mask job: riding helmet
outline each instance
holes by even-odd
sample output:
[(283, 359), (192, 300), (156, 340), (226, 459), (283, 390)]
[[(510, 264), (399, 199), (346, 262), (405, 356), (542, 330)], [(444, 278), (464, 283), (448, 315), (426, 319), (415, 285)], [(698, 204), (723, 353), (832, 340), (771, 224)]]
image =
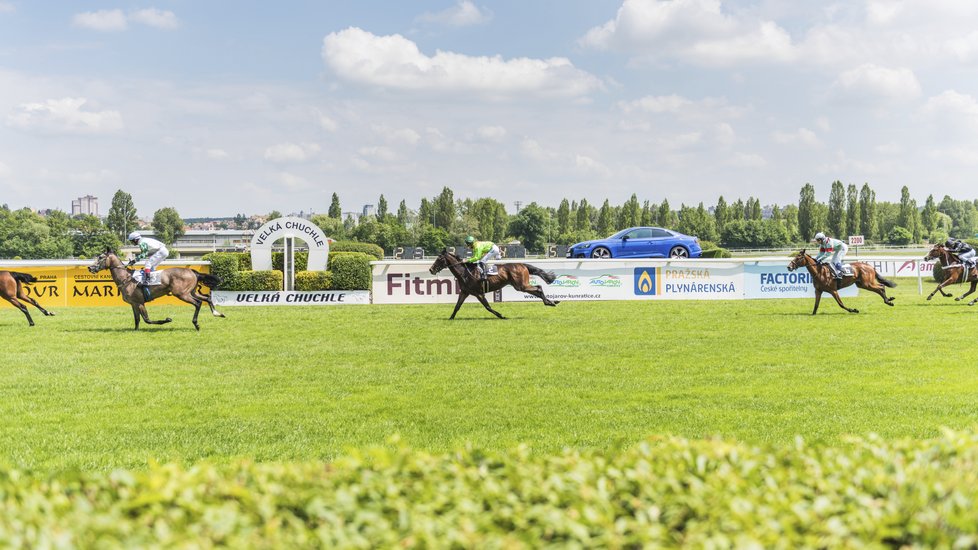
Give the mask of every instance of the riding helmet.
[(130, 241), (138, 241), (141, 239), (141, 235), (138, 232), (134, 231), (129, 234), (127, 239)]
[(470, 235), (465, 238), (465, 243), (469, 245), (474, 244), (475, 240), (474, 236), (473, 236)]
[(822, 232), (818, 232), (814, 237), (814, 241), (820, 242), (825, 240), (826, 239), (826, 235)]

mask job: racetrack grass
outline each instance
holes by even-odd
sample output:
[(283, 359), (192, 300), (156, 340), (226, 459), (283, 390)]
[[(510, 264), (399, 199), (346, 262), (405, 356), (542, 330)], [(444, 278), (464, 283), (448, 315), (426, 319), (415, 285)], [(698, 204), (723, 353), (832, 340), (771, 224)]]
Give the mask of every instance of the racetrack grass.
[(968, 348), (978, 325), (978, 310), (940, 297), (929, 303), (917, 294), (916, 280), (902, 280), (895, 309), (865, 292), (846, 301), (863, 313), (846, 314), (828, 298), (813, 318), (810, 300), (607, 302), (563, 303), (557, 308), (518, 303), (495, 304), (510, 320), (496, 320), (475, 303), (463, 307), (456, 321), (447, 321), (452, 305), (410, 306), (225, 308), (226, 320), (201, 314), (202, 332), (192, 330), (189, 306), (150, 307), (152, 317), (172, 316), (173, 324), (133, 331), (130, 308), (60, 309), (56, 318), (36, 315), (33, 329), (13, 307), (0, 309), (3, 375), (0, 379), (0, 463), (33, 470), (142, 468), (150, 461), (229, 461), (236, 457), (275, 461), (329, 459), (349, 448), (384, 444), (393, 433), (414, 448), (438, 453), (472, 443), (481, 449), (504, 450), (526, 442), (535, 454), (568, 448), (626, 447), (655, 433), (697, 438), (718, 435), (751, 443), (786, 443), (799, 434), (810, 441), (834, 442), (849, 434), (877, 433), (885, 437), (935, 437), (942, 426), (960, 429), (978, 425), (978, 370)]

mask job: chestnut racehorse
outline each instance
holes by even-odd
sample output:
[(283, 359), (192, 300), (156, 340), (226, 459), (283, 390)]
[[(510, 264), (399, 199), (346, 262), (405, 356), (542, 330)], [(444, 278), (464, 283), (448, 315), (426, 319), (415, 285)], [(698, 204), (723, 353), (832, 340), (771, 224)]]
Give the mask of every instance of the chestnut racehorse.
[(34, 306), (38, 309), (46, 316), (52, 316), (55, 314), (46, 310), (37, 303), (34, 299), (27, 295), (23, 286), (36, 282), (36, 278), (30, 274), (10, 271), (0, 271), (0, 297), (8, 301), (22, 312), (26, 317), (30, 326), (34, 326), (35, 324), (27, 308), (22, 302), (26, 302)]
[[(189, 268), (172, 268), (160, 271), (160, 285), (150, 285), (150, 299), (170, 294), (183, 301), (195, 306), (194, 316), (192, 322), (196, 330), (201, 330), (197, 320), (201, 304), (207, 302), (214, 317), (226, 317), (216, 310), (210, 296), (197, 291), (200, 284), (214, 289), (221, 283), (221, 279), (213, 275), (200, 273)], [(147, 324), (165, 324), (171, 322), (171, 318), (155, 321), (149, 319), (145, 306), (146, 301), (131, 272), (115, 254), (112, 250), (107, 248), (88, 269), (93, 274), (104, 269), (108, 269), (124, 301), (132, 306), (136, 330), (138, 330), (141, 316)]]
[[(947, 293), (942, 289), (949, 285), (970, 280), (971, 285), (969, 290), (954, 300), (958, 301), (975, 292), (978, 285), (978, 269), (972, 267), (966, 271), (965, 267), (957, 255), (949, 251), (942, 244), (936, 244), (923, 259), (928, 260), (939, 259), (945, 278), (926, 299), (930, 300), (938, 291), (945, 297), (950, 297), (954, 294)], [(969, 306), (978, 302), (977, 298), (968, 303)]]
[(530, 275), (537, 275), (549, 284), (556, 280), (556, 275), (531, 265), (519, 263), (497, 264), (497, 274), (488, 276), (484, 287), (480, 276), (470, 266), (457, 256), (443, 249), (429, 270), (433, 275), (447, 267), (455, 277), (460, 289), (459, 297), (450, 319), (454, 319), (462, 304), (469, 295), (475, 296), (487, 310), (502, 319), (506, 317), (492, 309), (484, 295), (509, 285), (520, 291), (539, 297), (548, 306), (556, 306), (559, 302), (550, 300), (545, 296), (541, 287), (530, 284)]
[(802, 249), (791, 261), (788, 265), (788, 270), (792, 271), (800, 267), (805, 267), (811, 276), (815, 289), (815, 302), (812, 314), (816, 314), (822, 293), (827, 292), (833, 296), (840, 307), (851, 313), (858, 313), (858, 309), (845, 307), (838, 294), (838, 290), (854, 284), (858, 287), (879, 294), (887, 305), (893, 306), (894, 297), (886, 297), (885, 287), (895, 288), (895, 283), (884, 278), (870, 265), (863, 262), (853, 262), (849, 264), (852, 269), (853, 275), (845, 276), (840, 280), (834, 279), (833, 275), (827, 264), (818, 265), (815, 260)]

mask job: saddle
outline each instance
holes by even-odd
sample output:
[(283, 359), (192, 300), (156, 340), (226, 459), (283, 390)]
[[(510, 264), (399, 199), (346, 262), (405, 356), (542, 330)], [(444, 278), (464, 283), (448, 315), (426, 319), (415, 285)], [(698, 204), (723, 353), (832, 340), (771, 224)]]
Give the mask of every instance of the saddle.
[[(148, 286), (158, 285), (162, 284), (160, 279), (161, 275), (161, 271), (151, 271), (149, 281), (145, 283)], [(144, 274), (143, 270), (137, 270), (133, 272), (133, 277), (135, 281), (139, 284), (143, 284)]]

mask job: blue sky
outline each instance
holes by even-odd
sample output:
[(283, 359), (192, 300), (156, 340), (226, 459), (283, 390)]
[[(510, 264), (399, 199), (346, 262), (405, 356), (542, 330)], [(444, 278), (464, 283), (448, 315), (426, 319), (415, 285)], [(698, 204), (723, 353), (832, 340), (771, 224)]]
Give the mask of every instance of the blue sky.
[(556, 206), (562, 197), (622, 203), (634, 192), (641, 200), (694, 204), (754, 195), (766, 203), (796, 202), (801, 185), (811, 182), (825, 201), (831, 181), (872, 185), (881, 200), (897, 200), (904, 184), (921, 203), (928, 193), (974, 199), (978, 148), (978, 3), (943, 0), (809, 2), (670, 0), (234, 2), (177, 0), (53, 1), (0, 0), (0, 201), (18, 207), (69, 209), (72, 197), (98, 195), (105, 211), (116, 188), (130, 192), (143, 216), (170, 205), (186, 216), (327, 210), (331, 193), (338, 192), (345, 210), (357, 210), (383, 193), (393, 205), (405, 198), (412, 207), (449, 185), (459, 197), (489, 197)]

